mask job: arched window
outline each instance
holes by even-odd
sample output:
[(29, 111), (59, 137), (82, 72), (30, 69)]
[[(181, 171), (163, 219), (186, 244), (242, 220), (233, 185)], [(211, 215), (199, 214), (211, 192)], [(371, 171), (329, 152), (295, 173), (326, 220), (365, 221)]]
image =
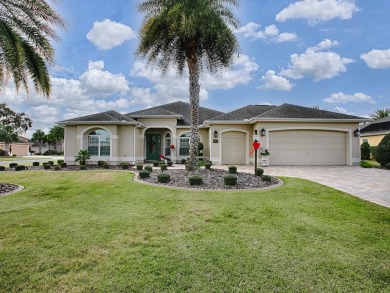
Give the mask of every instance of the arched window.
[(188, 156), (189, 154), (189, 148), (190, 148), (189, 144), (190, 132), (184, 132), (179, 138), (179, 144), (180, 142), (179, 149), (179, 155), (182, 156)]
[(169, 156), (171, 155), (170, 151), (171, 139), (171, 135), (170, 133), (166, 133), (164, 140), (164, 146), (165, 152), (165, 156)]
[(88, 151), (91, 156), (110, 156), (110, 134), (105, 130), (101, 129), (97, 129), (89, 133), (88, 138)]

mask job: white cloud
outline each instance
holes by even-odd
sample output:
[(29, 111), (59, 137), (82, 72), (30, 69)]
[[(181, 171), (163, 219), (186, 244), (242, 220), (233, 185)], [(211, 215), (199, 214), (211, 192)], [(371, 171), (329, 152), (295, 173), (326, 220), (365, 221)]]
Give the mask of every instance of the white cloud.
[(348, 113), (346, 109), (345, 109), (341, 107), (337, 106), (333, 109), (336, 111), (343, 114), (347, 114)]
[(351, 95), (352, 94), (345, 94), (341, 92), (337, 92), (339, 93), (334, 93), (329, 97), (325, 99), (324, 98), (324, 102), (329, 103), (341, 103), (343, 104), (351, 102), (359, 103), (366, 102), (373, 104), (375, 104), (375, 102), (372, 97), (363, 93), (359, 92), (356, 93)]
[(359, 9), (356, 5), (354, 0), (303, 0), (292, 3), (286, 8), (285, 8), (276, 15), (276, 20), (282, 22), (291, 19), (303, 19), (307, 20), (310, 24), (314, 24), (319, 22), (328, 21), (338, 18), (344, 20), (352, 18), (353, 14), (359, 11)]
[(136, 33), (129, 27), (123, 24), (113, 21), (109, 19), (106, 19), (100, 22), (98, 21), (94, 22), (93, 28), (88, 32), (86, 37), (90, 41), (98, 48), (103, 50), (107, 50), (119, 46), (126, 41), (136, 38)]
[(390, 49), (386, 50), (379, 50), (375, 49), (363, 54), (359, 57), (364, 60), (368, 67), (375, 69), (385, 69), (390, 68)]
[(292, 89), (293, 85), (286, 78), (276, 75), (275, 71), (269, 69), (266, 73), (260, 80), (264, 82), (264, 85), (259, 87), (260, 89), (267, 90), (279, 90), (288, 91)]
[(121, 74), (113, 74), (107, 71), (104, 71), (104, 61), (89, 61), (88, 70), (80, 76), (81, 88), (87, 95), (105, 96), (109, 96), (118, 93), (122, 94), (126, 94), (129, 90), (128, 82), (125, 77)]
[(286, 32), (280, 33), (276, 25), (273, 24), (266, 27), (263, 31), (258, 29), (261, 27), (258, 23), (250, 22), (236, 30), (237, 33), (242, 33), (245, 37), (253, 39), (261, 39), (272, 42), (279, 43), (291, 41), (295, 41), (298, 37), (295, 33), (288, 33)]
[(330, 48), (338, 43), (336, 42), (328, 40), (324, 40), (315, 46), (307, 49), (305, 53), (301, 54), (292, 54), (289, 67), (280, 71), (279, 75), (294, 79), (300, 79), (306, 76), (313, 76), (315, 81), (326, 79), (330, 79), (346, 71), (347, 69), (345, 65), (354, 62), (352, 59), (342, 57), (334, 52), (321, 52), (321, 50)]

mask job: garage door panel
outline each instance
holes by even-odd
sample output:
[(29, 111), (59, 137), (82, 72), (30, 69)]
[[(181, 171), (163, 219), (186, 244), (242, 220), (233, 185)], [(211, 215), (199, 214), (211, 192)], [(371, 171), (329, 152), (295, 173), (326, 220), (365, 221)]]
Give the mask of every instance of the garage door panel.
[(246, 164), (247, 145), (246, 142), (246, 134), (241, 132), (233, 131), (229, 132), (222, 133), (222, 164)]
[(271, 153), (270, 160), (270, 165), (346, 165), (346, 134), (342, 132), (307, 130), (294, 130), (292, 131), (280, 131), (270, 132), (270, 139), (269, 144)]

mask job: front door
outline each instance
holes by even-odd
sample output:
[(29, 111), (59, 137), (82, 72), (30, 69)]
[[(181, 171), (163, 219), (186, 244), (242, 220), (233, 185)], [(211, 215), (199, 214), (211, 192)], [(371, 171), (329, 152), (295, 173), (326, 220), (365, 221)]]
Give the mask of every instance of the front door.
[(149, 161), (156, 161), (160, 160), (161, 150), (161, 135), (159, 134), (146, 134), (146, 160)]

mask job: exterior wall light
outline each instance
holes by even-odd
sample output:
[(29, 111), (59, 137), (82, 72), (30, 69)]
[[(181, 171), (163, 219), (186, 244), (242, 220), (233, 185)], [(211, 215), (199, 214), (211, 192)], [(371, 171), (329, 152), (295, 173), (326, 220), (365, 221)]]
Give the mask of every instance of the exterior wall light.
[(218, 137), (218, 132), (216, 129), (214, 132), (214, 138), (217, 139)]
[(360, 136), (360, 132), (359, 129), (357, 129), (353, 132), (354, 136), (355, 137), (359, 137)]
[(260, 132), (260, 134), (262, 137), (266, 135), (266, 132), (264, 128), (262, 128)]

